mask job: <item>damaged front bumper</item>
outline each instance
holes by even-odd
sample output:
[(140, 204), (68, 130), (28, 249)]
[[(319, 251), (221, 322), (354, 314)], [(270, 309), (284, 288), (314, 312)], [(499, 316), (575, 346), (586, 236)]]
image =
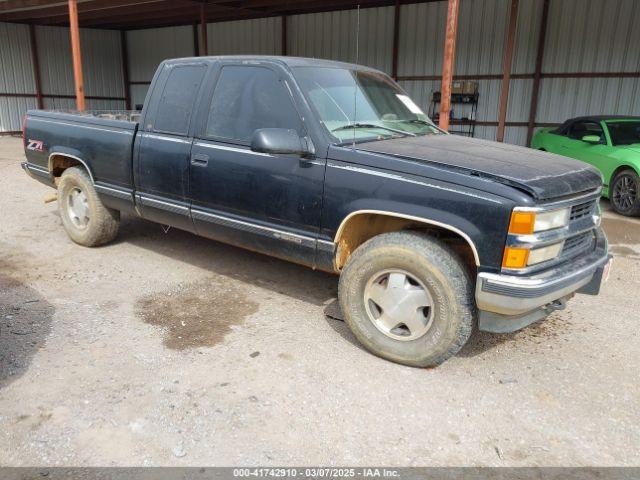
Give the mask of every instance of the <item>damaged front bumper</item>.
[(596, 245), (594, 250), (589, 254), (543, 272), (529, 276), (521, 276), (487, 273), (480, 273), (477, 278), (476, 289), (476, 301), (479, 311), (479, 330), (497, 333), (513, 332), (529, 325), (547, 316), (554, 311), (564, 308), (567, 300), (577, 293), (595, 295), (599, 293), (601, 284), (606, 277), (613, 257), (608, 254), (607, 239), (599, 228), (596, 232)]

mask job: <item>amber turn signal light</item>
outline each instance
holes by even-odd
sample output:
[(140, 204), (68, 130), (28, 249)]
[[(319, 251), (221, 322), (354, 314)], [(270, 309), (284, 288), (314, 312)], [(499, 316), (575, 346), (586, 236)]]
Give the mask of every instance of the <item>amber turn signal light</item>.
[(523, 268), (527, 266), (529, 254), (529, 249), (506, 247), (504, 251), (503, 262), (502, 264), (503, 268), (507, 268), (514, 269)]
[(536, 217), (535, 213), (531, 212), (513, 211), (511, 217), (509, 226), (509, 230), (508, 230), (510, 234), (530, 234), (534, 232), (534, 229)]

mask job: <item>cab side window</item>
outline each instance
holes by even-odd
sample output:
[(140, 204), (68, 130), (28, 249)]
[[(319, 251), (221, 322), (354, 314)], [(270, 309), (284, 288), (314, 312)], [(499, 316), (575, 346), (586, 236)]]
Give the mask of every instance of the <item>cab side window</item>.
[(206, 70), (206, 65), (186, 65), (184, 66), (176, 66), (172, 68), (167, 79), (158, 108), (154, 127), (155, 131), (180, 135), (186, 135), (188, 132), (196, 98)]
[(599, 136), (601, 139), (604, 138), (604, 133), (601, 125), (595, 122), (575, 122), (570, 128), (568, 133), (568, 137), (575, 140), (581, 140), (584, 136), (591, 135)]
[(272, 69), (256, 66), (224, 66), (214, 90), (205, 133), (207, 137), (233, 140), (239, 143), (248, 143), (255, 130), (263, 128), (280, 128), (293, 129), (303, 136), (303, 126), (288, 89)]

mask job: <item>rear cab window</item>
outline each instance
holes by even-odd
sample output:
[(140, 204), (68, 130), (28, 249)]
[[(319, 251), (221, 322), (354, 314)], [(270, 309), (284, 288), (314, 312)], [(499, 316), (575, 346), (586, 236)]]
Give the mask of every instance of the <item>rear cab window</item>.
[(207, 68), (203, 63), (198, 65), (178, 65), (171, 67), (158, 105), (153, 126), (155, 132), (167, 133), (184, 136), (188, 134), (195, 107), (195, 102)]

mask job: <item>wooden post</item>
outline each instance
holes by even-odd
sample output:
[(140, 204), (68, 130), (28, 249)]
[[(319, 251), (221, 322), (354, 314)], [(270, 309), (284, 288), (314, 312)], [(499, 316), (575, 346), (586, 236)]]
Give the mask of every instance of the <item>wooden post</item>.
[(287, 35), (288, 37), (287, 22), (287, 16), (282, 14), (281, 19), (281, 55), (283, 56), (287, 56), (288, 52), (287, 47), (288, 40)]
[(400, 9), (400, 0), (396, 0), (394, 10), (393, 42), (392, 59), (392, 78), (397, 81), (398, 73), (398, 62), (399, 40)]
[(68, 0), (69, 17), (73, 67), (75, 84), (76, 102), (76, 109), (79, 111), (85, 111), (85, 101), (84, 88), (80, 42), (80, 38), (78, 22), (77, 0)]
[(446, 131), (449, 129), (451, 104), (451, 87), (455, 58), (455, 48), (457, 32), (459, 7), (459, 0), (448, 0), (448, 5), (444, 52), (442, 75), (441, 94), (441, 100), (439, 122), (440, 128)]
[(550, 0), (543, 0), (543, 7), (540, 27), (538, 39), (536, 63), (532, 88), (532, 93), (527, 132), (526, 146), (530, 146), (533, 134), (537, 112), (538, 101), (542, 67), (544, 52)]
[(206, 4), (203, 2), (201, 5), (200, 15), (201, 35), (201, 53), (203, 57), (208, 55), (207, 25), (206, 16)]
[(123, 78), (124, 86), (125, 108), (127, 110), (131, 110), (130, 85), (128, 63), (128, 49), (126, 31), (121, 30), (121, 49)]
[(501, 92), (499, 107), (499, 115), (496, 139), (499, 143), (504, 141), (506, 117), (511, 76), (511, 71), (517, 23), (519, 0), (511, 0), (510, 17), (503, 62), (503, 74)]
[(35, 27), (33, 24), (29, 24), (30, 43), (31, 51), (34, 75), (34, 80), (36, 92), (37, 108), (42, 109), (44, 108), (42, 91), (41, 84), (41, 77), (39, 64), (39, 60)]

